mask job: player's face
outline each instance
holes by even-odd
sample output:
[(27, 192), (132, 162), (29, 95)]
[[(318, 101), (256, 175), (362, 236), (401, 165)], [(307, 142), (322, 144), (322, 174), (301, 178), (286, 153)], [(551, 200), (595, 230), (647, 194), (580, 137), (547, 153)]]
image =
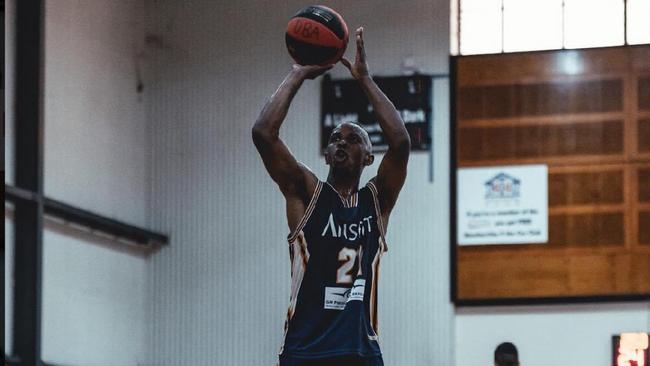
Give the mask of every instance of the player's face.
[(371, 148), (369, 139), (367, 133), (359, 126), (349, 123), (343, 123), (335, 128), (330, 136), (326, 150), (326, 160), (327, 164), (335, 168), (343, 168), (349, 170), (361, 170), (366, 166), (372, 164), (373, 157), (370, 150)]

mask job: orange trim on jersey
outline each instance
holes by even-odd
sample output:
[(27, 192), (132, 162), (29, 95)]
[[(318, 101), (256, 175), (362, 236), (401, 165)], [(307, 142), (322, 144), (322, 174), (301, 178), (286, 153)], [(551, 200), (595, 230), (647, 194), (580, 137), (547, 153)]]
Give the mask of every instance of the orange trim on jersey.
[(323, 183), (319, 180), (312, 196), (303, 216), (299, 222), (297, 227), (294, 230), (288, 237), (289, 243), (293, 242), (296, 238), (298, 234), (303, 229), (312, 213), (316, 205), (319, 196), (322, 189)]
[(382, 239), (383, 244), (381, 248), (383, 252), (387, 251), (387, 245), (385, 239), (386, 234), (386, 230), (380, 208), (377, 189), (373, 182), (368, 182), (367, 185), (372, 193), (374, 205), (375, 205), (375, 209), (377, 216), (377, 221), (380, 232)]
[[(370, 324), (374, 332), (378, 337), (379, 333), (379, 327), (377, 305), (377, 288), (379, 279), (380, 271), (380, 261), (382, 254), (382, 250), (380, 248), (373, 259), (372, 266), (372, 279), (370, 299), (370, 304), (369, 308), (370, 312), (369, 316), (370, 318)], [(381, 248), (383, 239), (380, 237), (379, 239)]]
[(358, 191), (351, 195), (346, 198), (343, 198), (340, 194), (329, 182), (325, 182), (337, 195), (339, 198), (344, 208), (348, 208), (357, 207), (358, 205)]
[(298, 296), (310, 256), (306, 240), (304, 236), (304, 232), (300, 231), (297, 236), (295, 241), (290, 243), (291, 263), (291, 291), (289, 305), (287, 311), (287, 317), (285, 321), (283, 341), (280, 347), (279, 354), (281, 354), (283, 350), (286, 337), (289, 327), (289, 323), (293, 316), (295, 311)]

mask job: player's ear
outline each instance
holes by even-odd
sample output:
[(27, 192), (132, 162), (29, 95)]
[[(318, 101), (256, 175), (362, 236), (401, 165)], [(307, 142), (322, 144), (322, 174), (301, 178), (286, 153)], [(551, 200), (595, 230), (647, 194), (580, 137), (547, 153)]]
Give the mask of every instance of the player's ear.
[(330, 156), (327, 149), (324, 152), (325, 159), (326, 165), (331, 165), (331, 161)]
[(367, 154), (365, 158), (365, 162), (364, 162), (366, 166), (369, 166), (373, 164), (374, 160), (374, 155), (370, 154)]

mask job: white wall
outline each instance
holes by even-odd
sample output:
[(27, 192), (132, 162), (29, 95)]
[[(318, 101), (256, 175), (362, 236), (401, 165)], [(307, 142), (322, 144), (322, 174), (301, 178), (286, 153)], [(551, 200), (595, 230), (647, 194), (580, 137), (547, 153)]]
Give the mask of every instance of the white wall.
[[(282, 196), (266, 173), (252, 143), (250, 129), (264, 103), (290, 69), (291, 62), (283, 42), (287, 19), (306, 3), (295, 1), (188, 1), (169, 1), (148, 1), (150, 43), (146, 55), (151, 67), (148, 79), (155, 83), (147, 97), (153, 151), (153, 197), (151, 211), (156, 213), (154, 227), (174, 234), (174, 243), (152, 258), (153, 291), (149, 354), (153, 365), (271, 365), (276, 360), (289, 293), (289, 258), (285, 240), (287, 229)], [(388, 237), (390, 250), (382, 264), (379, 307), (383, 349), (387, 365), (448, 365), (452, 364), (453, 311), (448, 298), (448, 163), (447, 84), (437, 84), (435, 136), (435, 183), (429, 183), (429, 154), (413, 153), (407, 183), (392, 217)], [(345, 1), (325, 2), (342, 13), (351, 29), (364, 24), (369, 64), (376, 75), (399, 75), (402, 58), (411, 56), (425, 73), (447, 72), (448, 36), (448, 1)], [(306, 83), (295, 99), (282, 133), (295, 155), (324, 179), (327, 171), (319, 150), (319, 81)], [(347, 76), (342, 66), (335, 67), (334, 77)], [(373, 175), (376, 165), (364, 174), (364, 180)], [(347, 57), (354, 57), (352, 45)]]
[(569, 365), (611, 366), (612, 362), (612, 336), (625, 332), (650, 332), (650, 302), (632, 303), (536, 306), (466, 308), (457, 310), (455, 319), (456, 327), (456, 335), (455, 344), (458, 366), (491, 365), (495, 348), (500, 342), (511, 341), (518, 347), (521, 364), (525, 366)]
[[(142, 97), (136, 91), (136, 61), (143, 42), (143, 2), (138, 0), (102, 1), (57, 0), (45, 2), (45, 166), (44, 170), (45, 194), (49, 197), (107, 216), (140, 226), (147, 224), (146, 122)], [(42, 359), (55, 364), (76, 365), (133, 365), (143, 362), (145, 353), (145, 301), (147, 294), (147, 262), (143, 253), (120, 246), (107, 239), (81, 232), (68, 226), (47, 221), (44, 237), (43, 280)], [(7, 269), (5, 273), (5, 305), (11, 304), (11, 259), (13, 242), (11, 212), (5, 209), (5, 241), (7, 245)], [(13, 154), (9, 143), (5, 146), (7, 171), (6, 182), (13, 183)], [(7, 112), (7, 142), (13, 138), (13, 113)], [(11, 351), (11, 329), (7, 326), (5, 347)], [(15, 6), (14, 1), (7, 1), (8, 14)], [(12, 70), (12, 57), (7, 57), (7, 70)]]
[(146, 206), (143, 200), (147, 191), (146, 170), (147, 152), (145, 135), (146, 123), (143, 96), (137, 93), (138, 69), (142, 61), (139, 57), (144, 43), (144, 4), (143, 0), (95, 1), (56, 0), (46, 1), (45, 36), (45, 163), (44, 167), (45, 193), (48, 197), (74, 203), (78, 207), (98, 210), (104, 215), (139, 225), (146, 225)]

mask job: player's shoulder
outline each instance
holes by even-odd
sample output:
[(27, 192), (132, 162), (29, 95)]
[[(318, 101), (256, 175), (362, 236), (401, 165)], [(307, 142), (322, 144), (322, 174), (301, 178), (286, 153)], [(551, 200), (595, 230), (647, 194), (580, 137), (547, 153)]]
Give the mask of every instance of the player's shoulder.
[(305, 164), (301, 162), (297, 162), (300, 173), (300, 180), (303, 190), (304, 194), (304, 198), (308, 199), (312, 196), (319, 184), (319, 180), (316, 174)]
[(377, 176), (375, 176), (370, 179), (369, 179), (365, 185), (362, 189), (368, 189), (377, 193), (378, 189), (377, 180)]
[(318, 182), (319, 180), (316, 174), (305, 164), (301, 162), (297, 162), (300, 172), (306, 183), (310, 183), (314, 185), (315, 186)]

